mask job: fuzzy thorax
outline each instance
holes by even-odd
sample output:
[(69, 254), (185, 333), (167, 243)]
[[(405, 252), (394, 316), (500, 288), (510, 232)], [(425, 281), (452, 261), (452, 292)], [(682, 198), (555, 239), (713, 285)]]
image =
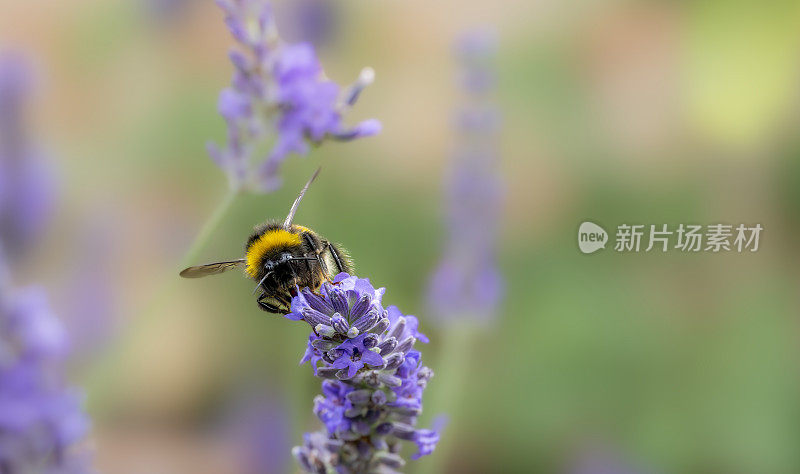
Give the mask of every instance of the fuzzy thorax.
[(301, 241), (300, 235), (288, 231), (284, 229), (275, 229), (266, 232), (255, 240), (248, 248), (246, 254), (246, 271), (250, 277), (256, 278), (259, 274), (264, 256), (275, 249), (280, 248), (287, 248), (300, 245)]

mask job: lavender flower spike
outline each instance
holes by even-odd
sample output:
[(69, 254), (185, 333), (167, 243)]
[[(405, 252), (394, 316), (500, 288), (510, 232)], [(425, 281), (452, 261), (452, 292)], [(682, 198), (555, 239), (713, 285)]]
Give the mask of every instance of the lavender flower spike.
[[(283, 161), (292, 153), (305, 155), (312, 145), (317, 145), (329, 139), (347, 141), (376, 134), (380, 131), (380, 123), (374, 120), (367, 120), (351, 127), (344, 124), (343, 116), (354, 103), (363, 88), (372, 81), (374, 73), (368, 67), (354, 85), (342, 92), (339, 85), (326, 78), (313, 47), (310, 43), (287, 44), (278, 36), (273, 13), (268, 3), (263, 0), (217, 0), (226, 15), (225, 22), (240, 48), (230, 51), (230, 58), (235, 68), (231, 86), (220, 92), (218, 108), (228, 126), (227, 145), (223, 148), (209, 143), (208, 151), (216, 163), (225, 171), (234, 189), (246, 188), (258, 192), (269, 192), (280, 186), (279, 170)], [(257, 164), (250, 162), (259, 145), (270, 139), (273, 144), (266, 156)]]
[(80, 408), (81, 400), (79, 395), (65, 388), (60, 375), (61, 364), (67, 349), (66, 338), (63, 328), (50, 310), (44, 292), (38, 288), (17, 289), (12, 286), (12, 272), (6, 257), (13, 254), (16, 258), (22, 244), (33, 238), (40, 224), (50, 191), (47, 176), (33, 171), (40, 163), (26, 134), (22, 117), (25, 95), (30, 86), (30, 70), (22, 56), (0, 56), (0, 473), (23, 473), (74, 474), (90, 472), (85, 457), (75, 449), (87, 431), (88, 423)]
[(26, 252), (41, 232), (51, 210), (54, 199), (54, 179), (45, 157), (26, 129), (26, 114), (25, 105), (30, 96), (33, 82), (32, 69), (26, 57), (17, 53), (0, 53), (0, 239), (3, 243), (8, 258), (15, 261)]
[(414, 442), (419, 448), (413, 459), (432, 453), (439, 439), (439, 433), (434, 430), (416, 428), (417, 418), (422, 412), (422, 394), (433, 372), (421, 364), (421, 354), (413, 347), (416, 341), (428, 342), (427, 337), (418, 331), (418, 321), (414, 316), (404, 315), (394, 305), (384, 310), (381, 300), (385, 289), (375, 289), (368, 280), (341, 273), (330, 283), (324, 283), (318, 295), (306, 288), (293, 298), (288, 319), (307, 321), (312, 328), (303, 362), (310, 361), (317, 377), (323, 378), (322, 393), (314, 400), (314, 412), (325, 426), (325, 430), (306, 434), (304, 444), (293, 449), (293, 454), (305, 472), (326, 473), (396, 472), (406, 464), (400, 453), (402, 440)]
[(498, 171), (497, 142), (498, 114), (491, 101), (491, 93), (495, 82), (494, 71), (491, 64), (496, 46), (496, 36), (492, 30), (475, 30), (465, 35), (457, 42), (455, 53), (461, 67), (460, 84), (464, 94), (464, 100), (456, 115), (457, 147), (451, 162), (446, 182), (446, 220), (448, 227), (444, 256), (431, 278), (429, 287), (428, 302), (432, 314), (441, 320), (452, 320), (456, 318), (471, 318), (482, 322), (493, 318), (503, 292), (503, 282), (498, 268), (496, 252), (503, 194), (503, 182)]
[(15, 290), (7, 286), (0, 289), (0, 464), (6, 472), (91, 473), (85, 454), (78, 451), (77, 446), (87, 432), (89, 424), (81, 409), (82, 397), (76, 392), (66, 389), (57, 374), (67, 347), (63, 328), (48, 307), (44, 292), (37, 288)]

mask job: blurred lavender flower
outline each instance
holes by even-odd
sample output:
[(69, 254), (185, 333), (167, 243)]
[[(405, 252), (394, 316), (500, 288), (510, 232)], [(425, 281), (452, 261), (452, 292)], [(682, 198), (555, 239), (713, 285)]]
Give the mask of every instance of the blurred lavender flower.
[(144, 6), (149, 19), (153, 20), (158, 25), (167, 25), (187, 16), (190, 8), (194, 3), (190, 0), (144, 0)]
[(115, 273), (114, 263), (116, 235), (118, 217), (106, 210), (94, 210), (92, 218), (88, 218), (83, 221), (84, 233), (79, 243), (69, 252), (72, 256), (71, 264), (81, 268), (81, 278), (75, 278), (65, 284), (53, 298), (71, 335), (71, 342), (74, 349), (70, 355), (71, 361), (79, 364), (99, 355), (113, 337), (118, 328), (117, 291), (114, 282)]
[(642, 471), (635, 468), (610, 449), (600, 446), (589, 446), (581, 450), (566, 471), (569, 474), (636, 474), (648, 471)]
[(81, 397), (75, 392), (65, 388), (59, 375), (60, 363), (67, 348), (65, 333), (59, 322), (49, 309), (44, 292), (38, 288), (16, 290), (6, 287), (0, 288), (0, 466), (3, 472), (81, 473), (89, 471), (87, 455), (76, 451), (76, 446), (88, 431), (88, 421), (81, 409)]
[[(327, 139), (347, 141), (376, 134), (380, 131), (380, 123), (375, 120), (366, 120), (353, 127), (345, 126), (342, 116), (356, 101), (362, 90), (373, 81), (374, 73), (370, 68), (364, 69), (356, 82), (343, 93), (337, 84), (327, 79), (310, 43), (286, 44), (278, 36), (269, 4), (263, 0), (217, 0), (226, 13), (226, 24), (241, 48), (230, 51), (230, 58), (235, 67), (232, 84), (220, 93), (218, 108), (228, 127), (227, 145), (223, 149), (213, 143), (208, 146), (209, 154), (226, 173), (234, 189), (246, 188), (258, 192), (268, 192), (280, 186), (279, 167), (290, 153), (307, 154), (310, 144), (319, 144)], [(274, 141), (265, 159), (251, 172), (251, 155), (258, 153), (257, 146), (269, 138)]]
[(318, 295), (305, 288), (293, 299), (288, 319), (307, 321), (313, 329), (302, 362), (311, 361), (316, 375), (322, 379), (322, 394), (315, 399), (314, 412), (325, 426), (325, 431), (305, 434), (304, 444), (292, 450), (305, 472), (324, 473), (395, 472), (404, 466), (405, 460), (400, 456), (401, 440), (412, 441), (419, 447), (413, 459), (432, 453), (439, 439), (438, 431), (416, 428), (417, 418), (422, 413), (422, 394), (433, 372), (421, 364), (421, 354), (413, 348), (417, 341), (428, 342), (426, 336), (418, 331), (418, 321), (414, 316), (404, 315), (394, 305), (384, 310), (381, 301), (385, 289), (375, 289), (368, 280), (341, 273), (331, 283), (324, 283)]
[(460, 83), (467, 96), (456, 117), (456, 129), (459, 135), (457, 146), (446, 180), (446, 201), (448, 230), (444, 255), (430, 282), (428, 300), (432, 314), (444, 320), (468, 316), (484, 320), (493, 318), (503, 291), (503, 282), (497, 266), (496, 250), (504, 185), (497, 170), (497, 153), (495, 140), (500, 117), (489, 99), (495, 83), (494, 73), (491, 64), (496, 47), (496, 37), (492, 31), (481, 30), (467, 33), (457, 43), (455, 52), (461, 66)]
[(246, 395), (235, 402), (234, 410), (229, 419), (231, 434), (230, 439), (236, 444), (236, 450), (241, 457), (242, 463), (241, 471), (246, 474), (274, 474), (289, 472), (288, 465), (291, 434), (291, 429), (287, 415), (287, 406), (277, 397), (262, 390), (254, 390), (250, 389)]
[(0, 213), (2, 220), (0, 230), (0, 473), (78, 473), (89, 472), (87, 457), (75, 447), (88, 431), (88, 421), (80, 409), (81, 399), (76, 393), (65, 388), (61, 375), (61, 363), (66, 354), (67, 344), (64, 329), (50, 310), (43, 290), (37, 288), (17, 289), (12, 286), (6, 255), (17, 255), (22, 244), (28, 244), (42, 225), (51, 190), (46, 175), (37, 171), (41, 163), (27, 138), (22, 118), (24, 100), (30, 89), (31, 72), (22, 56), (9, 55), (0, 57)]
[(312, 43), (315, 47), (319, 48), (329, 44), (335, 39), (338, 27), (338, 10), (343, 6), (339, 3), (326, 0), (292, 0), (291, 2), (281, 3), (281, 9), (277, 12), (282, 37), (290, 41), (306, 41)]
[(33, 82), (31, 66), (22, 55), (11, 53), (0, 54), (0, 240), (9, 259), (17, 260), (28, 249), (40, 233), (52, 207), (54, 196), (54, 178), (43, 156), (26, 133), (25, 112), (24, 104), (29, 98)]

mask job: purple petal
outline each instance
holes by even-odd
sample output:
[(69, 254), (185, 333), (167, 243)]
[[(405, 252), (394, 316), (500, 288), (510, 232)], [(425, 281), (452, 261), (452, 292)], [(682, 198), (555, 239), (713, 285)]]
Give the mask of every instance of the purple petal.
[(353, 363), (349, 366), (348, 373), (348, 378), (352, 378), (363, 365), (364, 364)]
[(251, 106), (248, 97), (230, 88), (227, 88), (222, 90), (219, 97), (218, 106), (219, 113), (227, 120), (235, 120), (249, 117), (251, 113)]
[(384, 364), (384, 360), (380, 355), (373, 351), (368, 350), (362, 354), (361, 359), (364, 363), (374, 366), (380, 366)]

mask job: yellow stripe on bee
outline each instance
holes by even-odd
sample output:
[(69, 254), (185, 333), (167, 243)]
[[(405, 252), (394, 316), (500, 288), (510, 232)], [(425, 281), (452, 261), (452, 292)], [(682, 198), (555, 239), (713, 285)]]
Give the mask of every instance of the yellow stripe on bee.
[(261, 261), (267, 252), (277, 247), (288, 247), (301, 244), (300, 236), (289, 232), (283, 229), (275, 229), (267, 232), (257, 239), (249, 248), (246, 255), (246, 271), (251, 277), (255, 278), (259, 273)]

